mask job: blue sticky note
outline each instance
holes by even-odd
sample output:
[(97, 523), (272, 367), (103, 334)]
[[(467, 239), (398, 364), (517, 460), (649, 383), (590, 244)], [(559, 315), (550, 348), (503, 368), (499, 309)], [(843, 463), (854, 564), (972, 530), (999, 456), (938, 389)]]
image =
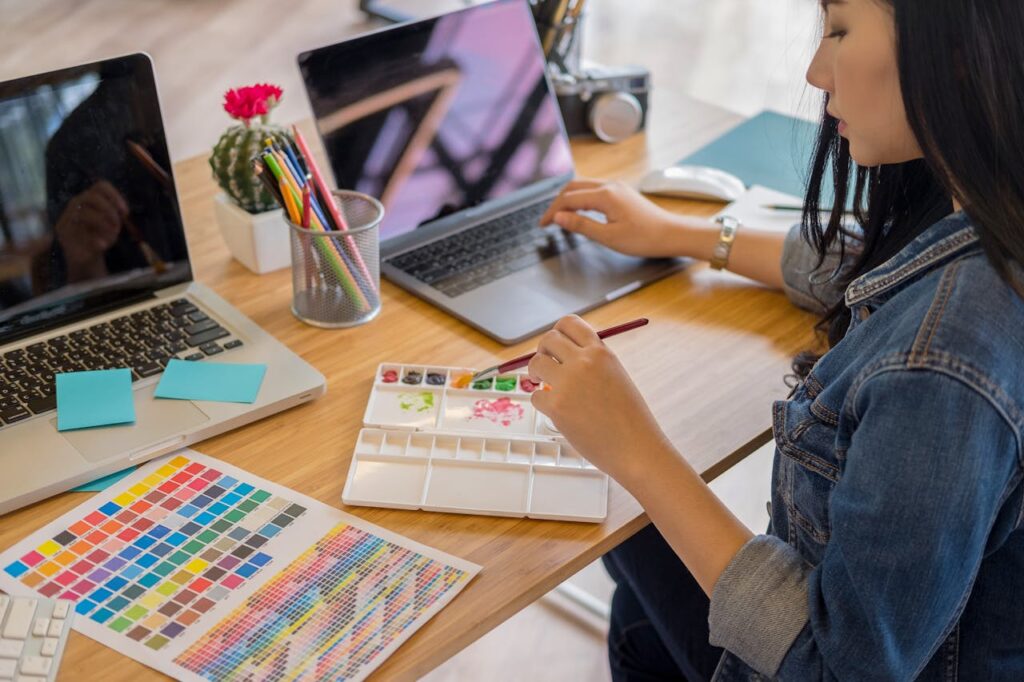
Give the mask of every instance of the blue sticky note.
[(116, 369), (62, 373), (56, 375), (57, 411), (57, 426), (59, 431), (135, 422), (135, 415), (131, 383), (131, 369), (122, 368)]
[(173, 359), (168, 364), (154, 395), (158, 398), (226, 402), (251, 403), (255, 401), (266, 371), (266, 364), (237, 364), (185, 361)]
[(75, 492), (98, 492), (104, 490), (132, 473), (136, 467), (130, 467), (125, 469), (92, 481), (72, 489)]

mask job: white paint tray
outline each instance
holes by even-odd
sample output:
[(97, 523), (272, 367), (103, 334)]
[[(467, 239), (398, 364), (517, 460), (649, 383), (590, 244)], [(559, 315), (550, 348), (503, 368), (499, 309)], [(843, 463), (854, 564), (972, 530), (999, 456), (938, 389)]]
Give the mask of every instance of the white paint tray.
[(379, 366), (364, 418), (364, 427), (359, 434), (343, 493), (343, 502), (355, 505), (572, 521), (601, 522), (607, 515), (608, 477), (582, 458), (530, 404), (530, 392), (544, 388), (532, 385), (523, 373), (503, 375), (486, 386), (464, 385), (475, 369), (385, 364)]

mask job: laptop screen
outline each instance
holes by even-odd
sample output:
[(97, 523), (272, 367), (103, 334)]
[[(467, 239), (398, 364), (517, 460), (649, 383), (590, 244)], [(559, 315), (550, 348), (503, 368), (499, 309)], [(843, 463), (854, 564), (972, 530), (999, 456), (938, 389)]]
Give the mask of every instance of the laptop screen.
[(154, 290), (191, 279), (188, 258), (150, 59), (139, 54), (0, 83), (0, 343), (150, 295)]
[(571, 176), (574, 167), (556, 99), (550, 89), (532, 14), (526, 0), (500, 0), (434, 18), (401, 25), (299, 55), (299, 63), (320, 133), (338, 186), (361, 191), (381, 199), (386, 211), (381, 228), (382, 241), (398, 237), (437, 220), (549, 180)]

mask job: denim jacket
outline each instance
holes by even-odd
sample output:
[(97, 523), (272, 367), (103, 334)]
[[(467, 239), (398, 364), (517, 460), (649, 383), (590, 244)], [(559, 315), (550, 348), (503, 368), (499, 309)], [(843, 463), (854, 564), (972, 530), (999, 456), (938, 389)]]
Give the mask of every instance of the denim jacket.
[[(711, 642), (726, 649), (715, 680), (1024, 680), (1024, 494), (1021, 439), (1024, 432), (1024, 303), (992, 268), (966, 215), (957, 212), (929, 228), (892, 259), (852, 282), (844, 293), (853, 318), (847, 336), (820, 360), (790, 398), (774, 405), (775, 452), (770, 529), (740, 549), (713, 589), (710, 618)], [(783, 257), (788, 290), (795, 301), (811, 302), (808, 273), (794, 268), (809, 259), (798, 256), (792, 234)]]

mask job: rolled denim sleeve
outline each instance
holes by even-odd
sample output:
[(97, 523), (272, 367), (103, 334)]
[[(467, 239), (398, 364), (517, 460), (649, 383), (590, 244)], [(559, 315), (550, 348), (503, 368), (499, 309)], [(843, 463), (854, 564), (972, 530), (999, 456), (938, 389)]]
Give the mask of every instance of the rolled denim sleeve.
[(852, 399), (856, 421), (842, 474), (831, 495), (829, 513), (830, 536), (820, 564), (812, 569), (803, 562), (798, 552), (779, 538), (760, 536), (749, 541), (732, 560), (713, 589), (709, 620), (712, 644), (726, 648), (760, 673), (785, 679), (914, 679), (957, 623), (984, 556), (1006, 537), (991, 531), (1020, 465), (1020, 446), (1015, 428), (987, 396), (961, 380), (938, 371), (898, 369), (877, 374), (863, 382)]
[[(783, 279), (783, 290), (794, 305), (818, 314), (824, 313), (842, 298), (844, 291), (839, 282), (843, 280), (841, 267), (838, 277), (830, 277), (840, 263), (840, 256), (838, 244), (829, 250), (820, 266), (818, 264), (818, 252), (802, 237), (800, 224), (796, 224), (788, 232), (784, 242), (781, 263)], [(856, 237), (848, 237), (844, 256), (848, 260), (862, 250), (862, 242)]]

